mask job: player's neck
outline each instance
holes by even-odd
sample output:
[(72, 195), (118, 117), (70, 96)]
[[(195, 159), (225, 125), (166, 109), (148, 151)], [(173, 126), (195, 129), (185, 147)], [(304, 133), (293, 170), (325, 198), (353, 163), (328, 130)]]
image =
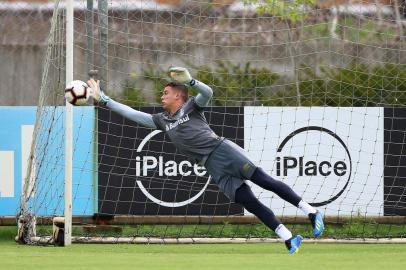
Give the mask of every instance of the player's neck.
[(183, 106), (184, 102), (178, 104), (174, 104), (171, 108), (169, 108), (167, 112), (172, 116)]

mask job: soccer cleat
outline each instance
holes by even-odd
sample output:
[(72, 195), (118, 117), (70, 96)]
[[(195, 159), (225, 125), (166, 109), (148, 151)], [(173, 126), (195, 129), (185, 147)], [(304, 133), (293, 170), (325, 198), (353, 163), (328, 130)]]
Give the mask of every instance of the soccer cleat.
[(299, 248), (303, 239), (303, 237), (299, 235), (297, 235), (285, 241), (285, 244), (288, 250), (289, 255), (290, 254), (297, 253), (299, 250)]
[(322, 214), (318, 211), (317, 210), (315, 214), (311, 213), (309, 214), (309, 218), (311, 222), (313, 229), (313, 233), (315, 237), (317, 237), (321, 235), (324, 230), (324, 224)]

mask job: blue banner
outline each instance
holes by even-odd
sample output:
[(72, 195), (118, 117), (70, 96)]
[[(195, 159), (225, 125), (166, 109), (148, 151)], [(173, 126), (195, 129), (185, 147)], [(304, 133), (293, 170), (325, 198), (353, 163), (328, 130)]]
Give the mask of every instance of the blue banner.
[[(37, 107), (0, 107), (0, 216), (14, 216), (18, 213), (23, 182), (27, 172), (27, 162), (29, 158)], [(63, 215), (64, 165), (64, 124), (65, 118), (64, 107), (48, 107), (43, 110), (53, 114), (42, 114), (43, 120), (49, 116), (49, 122), (53, 121), (53, 125), (47, 141), (44, 136), (39, 136), (38, 144), (47, 144), (46, 152), (43, 165), (34, 167), (35, 172), (41, 180), (37, 184), (33, 198), (28, 204), (36, 215)], [(97, 176), (94, 172), (94, 125), (95, 112), (94, 107), (74, 107), (74, 118), (73, 141), (74, 145), (73, 166), (73, 215), (92, 215), (95, 211), (95, 186), (97, 186)], [(41, 164), (39, 157), (35, 157), (36, 164)], [(42, 128), (40, 132), (46, 132)]]

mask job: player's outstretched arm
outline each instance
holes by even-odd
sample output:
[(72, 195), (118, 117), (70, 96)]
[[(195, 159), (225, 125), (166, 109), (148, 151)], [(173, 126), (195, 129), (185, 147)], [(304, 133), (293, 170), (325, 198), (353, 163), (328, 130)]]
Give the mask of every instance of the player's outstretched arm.
[(195, 88), (198, 92), (198, 94), (195, 99), (196, 104), (200, 107), (204, 107), (208, 105), (209, 102), (213, 95), (213, 92), (211, 88), (205, 84), (204, 83), (192, 78), (192, 77), (186, 68), (180, 67), (171, 67), (169, 70), (169, 74), (171, 78), (179, 82)]
[(113, 100), (104, 93), (100, 88), (99, 81), (95, 81), (94, 79), (90, 79), (87, 83), (91, 90), (90, 94), (97, 103), (104, 105), (110, 109), (116, 112), (124, 117), (133, 121), (143, 126), (156, 129), (157, 128), (151, 116), (153, 115), (136, 110), (135, 110), (128, 106), (120, 103)]

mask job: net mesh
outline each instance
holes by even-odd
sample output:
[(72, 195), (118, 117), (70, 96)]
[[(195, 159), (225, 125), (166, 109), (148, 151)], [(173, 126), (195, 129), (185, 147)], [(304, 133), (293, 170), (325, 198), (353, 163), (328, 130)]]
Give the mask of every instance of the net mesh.
[[(400, 7), (366, 2), (350, 6), (320, 4), (290, 9), (288, 4), (280, 11), (258, 1), (81, 1), (75, 2), (74, 29), (74, 78), (87, 81), (89, 70), (98, 70), (96, 77), (107, 94), (115, 100), (151, 114), (161, 112), (160, 98), (163, 87), (168, 82), (167, 69), (171, 66), (186, 66), (193, 76), (211, 86), (215, 94), (204, 114), (215, 132), (243, 147), (251, 160), (275, 178), (285, 182), (307, 201), (324, 213), (328, 225), (324, 237), (340, 239), (355, 238), (402, 238), (406, 235), (405, 218), (405, 170), (404, 165), (406, 82), (402, 13)], [(81, 106), (74, 109), (73, 212), (73, 236), (83, 236), (76, 241), (91, 241), (92, 237), (130, 241), (144, 237), (146, 241), (188, 238), (226, 238), (230, 239), (275, 238), (274, 234), (240, 206), (221, 193), (204, 168), (189, 162), (185, 156), (178, 152), (164, 133), (139, 126), (102, 106)], [(22, 215), (36, 217), (36, 235), (46, 239), (52, 229), (50, 217), (63, 216), (64, 170), (64, 102), (63, 91), (65, 84), (65, 18), (64, 3), (56, 1), (44, 69), (33, 144), (21, 210)], [(311, 237), (311, 227), (306, 217), (295, 207), (285, 202), (269, 191), (247, 182), (259, 200), (270, 208), (295, 232)]]

